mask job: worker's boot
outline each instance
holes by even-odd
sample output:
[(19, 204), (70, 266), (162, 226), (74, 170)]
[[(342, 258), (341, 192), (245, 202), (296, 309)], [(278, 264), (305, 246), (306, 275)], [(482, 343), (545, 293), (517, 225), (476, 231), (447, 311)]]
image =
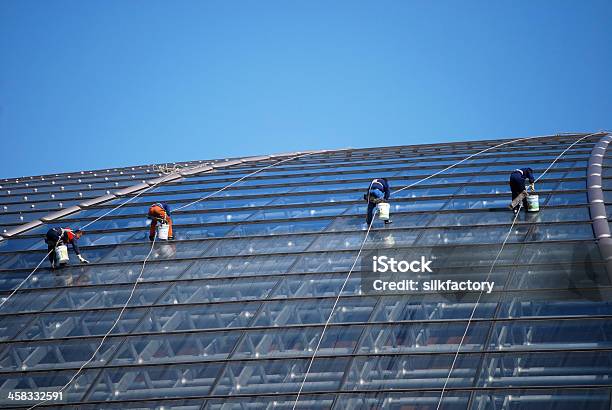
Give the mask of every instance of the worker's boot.
[(390, 220), (385, 220), (384, 223), (386, 225), (392, 224), (392, 220), (388, 219)]

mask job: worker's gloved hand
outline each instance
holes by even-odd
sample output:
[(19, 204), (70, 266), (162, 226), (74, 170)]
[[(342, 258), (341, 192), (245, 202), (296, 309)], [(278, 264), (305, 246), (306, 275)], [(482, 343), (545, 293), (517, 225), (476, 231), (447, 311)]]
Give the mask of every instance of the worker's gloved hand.
[(77, 255), (79, 260), (80, 260), (80, 262), (84, 264), (88, 264), (90, 262), (84, 258), (80, 255)]
[(535, 186), (533, 182), (531, 185), (530, 183), (530, 189), (533, 191), (535, 191)]
[(154, 240), (154, 236), (149, 236), (149, 240), (152, 241)]

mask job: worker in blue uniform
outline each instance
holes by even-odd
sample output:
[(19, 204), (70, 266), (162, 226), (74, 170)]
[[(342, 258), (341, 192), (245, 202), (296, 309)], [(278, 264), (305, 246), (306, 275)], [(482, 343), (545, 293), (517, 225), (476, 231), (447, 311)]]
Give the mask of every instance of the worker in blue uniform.
[[(527, 211), (528, 206), (527, 202), (526, 183), (527, 179), (529, 181), (531, 190), (534, 190), (535, 179), (531, 168), (527, 167), (514, 170), (510, 175), (509, 182), (512, 194), (512, 203), (510, 206), (515, 214), (519, 211), (521, 199), (523, 208)], [(520, 195), (521, 198), (517, 199)]]
[[(375, 209), (380, 202), (385, 202), (389, 199), (390, 195), (390, 189), (388, 181), (386, 178), (377, 178), (372, 180), (364, 197), (364, 198), (368, 203), (366, 218), (366, 222), (368, 226), (371, 224), (374, 214)], [(386, 220), (384, 224), (390, 224), (392, 220)]]

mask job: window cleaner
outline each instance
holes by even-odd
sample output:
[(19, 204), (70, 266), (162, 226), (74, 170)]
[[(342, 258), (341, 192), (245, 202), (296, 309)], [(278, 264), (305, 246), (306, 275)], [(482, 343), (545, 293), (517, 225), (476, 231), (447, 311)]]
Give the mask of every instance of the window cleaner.
[(377, 208), (379, 212), (379, 217), (386, 224), (392, 223), (389, 217), (389, 211), (390, 207), (387, 201), (390, 196), (390, 189), (388, 181), (386, 178), (377, 178), (372, 180), (364, 197), (364, 198), (368, 203), (366, 218), (366, 222), (368, 226), (371, 224), (374, 214), (375, 208)]
[(78, 241), (83, 234), (83, 231), (79, 229), (74, 230), (67, 228), (56, 227), (49, 230), (45, 237), (45, 241), (48, 245), (49, 259), (52, 269), (58, 268), (63, 266), (69, 262), (69, 259), (67, 245), (71, 245), (78, 258), (81, 263), (90, 263), (81, 254), (78, 245)]
[[(526, 190), (526, 180), (529, 180), (531, 192), (535, 192), (535, 188), (534, 186), (535, 180), (532, 168), (521, 168), (513, 171), (510, 175), (509, 183), (512, 194), (512, 201), (508, 208), (513, 210), (514, 214), (518, 213), (520, 207), (519, 205), (522, 201), (522, 205), (526, 212), (529, 210), (528, 198), (529, 194)], [(531, 206), (535, 211), (539, 210), (539, 204), (536, 210), (534, 205)], [(531, 201), (539, 200), (539, 198), (535, 198)]]
[(153, 242), (156, 232), (159, 239), (168, 240), (174, 240), (172, 225), (172, 219), (170, 215), (170, 209), (168, 205), (160, 202), (161, 203), (155, 203), (150, 206), (147, 216), (151, 221), (149, 232), (149, 240)]

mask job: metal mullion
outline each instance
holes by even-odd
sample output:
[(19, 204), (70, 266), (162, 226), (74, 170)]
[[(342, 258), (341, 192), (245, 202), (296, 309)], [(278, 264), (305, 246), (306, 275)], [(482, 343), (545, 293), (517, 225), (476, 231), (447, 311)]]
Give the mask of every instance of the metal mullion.
[[(240, 256), (270, 256), (293, 255), (300, 255), (320, 253), (332, 253), (349, 252), (353, 249), (347, 249), (345, 250), (333, 250), (309, 251), (307, 250), (295, 252), (277, 252), (268, 254), (234, 255), (210, 256), (201, 257), (203, 256), (181, 258), (177, 258), (166, 260), (161, 258), (160, 261), (182, 261), (212, 259), (229, 258)], [(454, 248), (463, 247), (490, 247), (496, 243), (483, 243), (455, 244), (449, 245), (445, 244), (429, 245), (421, 245), (413, 243), (411, 246), (396, 247), (395, 249), (434, 248), (446, 248), (450, 247)], [(546, 241), (547, 244), (562, 243), (592, 243), (594, 239), (571, 239), (569, 240), (556, 240)], [(137, 260), (135, 261), (123, 261), (95, 263), (89, 264), (93, 266), (112, 265), (123, 264), (127, 262), (134, 263), (139, 263), (143, 260)], [(190, 243), (206, 241), (219, 241), (218, 237), (205, 239), (184, 240), (180, 242)], [(14, 272), (27, 271), (27, 267), (17, 269), (7, 269), (0, 272)], [(90, 249), (103, 249), (109, 247), (116, 247), (119, 245), (99, 245), (99, 246), (87, 248)], [(531, 241), (523, 243), (529, 245), (543, 243), (540, 241)], [(132, 243), (123, 245), (129, 247), (142, 245), (141, 243)], [(248, 238), (270, 237), (268, 235), (259, 235)], [(29, 253), (31, 254), (40, 253), (40, 251), (28, 251), (22, 253)], [(289, 236), (304, 235), (302, 234), (277, 235), (279, 236)], [(519, 245), (519, 243), (511, 243), (514, 245)], [(319, 235), (324, 235), (327, 233), (323, 233)], [(226, 240), (232, 240), (230, 237)]]
[[(360, 172), (382, 172), (390, 170), (398, 171), (409, 170), (437, 170), (442, 166), (447, 164), (436, 165), (416, 166), (411, 165), (399, 168), (385, 165), (390, 165), (403, 164), (406, 160), (398, 159), (395, 161), (381, 162), (370, 164), (376, 166), (380, 165), (382, 168), (369, 169), (365, 170), (361, 165), (354, 165), (355, 168), (360, 167), (354, 170), (325, 171), (331, 164), (315, 168), (305, 168), (306, 173), (298, 174), (279, 174), (255, 176), (251, 179), (256, 180), (264, 181), (268, 179), (295, 178), (306, 176), (335, 175), (339, 174), (348, 175)], [(172, 182), (166, 186), (176, 186), (197, 184), (199, 181), (191, 181), (187, 178), (185, 181), (177, 182)], [(501, 162), (482, 163), (478, 163), (478, 166), (505, 165), (512, 165), (513, 161), (499, 161)], [(559, 163), (574, 162), (580, 160), (576, 158), (566, 158), (558, 161)], [(546, 159), (536, 159), (531, 162), (538, 164), (548, 164), (548, 158)], [(466, 165), (459, 165), (454, 169), (465, 169), (473, 167), (473, 163)], [(221, 181), (229, 182), (233, 180), (231, 177), (226, 179), (217, 179), (209, 181), (223, 182)], [(290, 169), (278, 167), (276, 172)], [(504, 154), (489, 158), (504, 158)], [(461, 160), (460, 156), (451, 160)], [(206, 184), (207, 180), (201, 180), (202, 184)], [(345, 167), (351, 167), (348, 163)], [(551, 152), (550, 156), (555, 155)], [(313, 171), (322, 171), (316, 173)]]
[[(339, 384), (339, 390), (343, 390), (350, 372), (351, 367), (355, 362), (355, 356), (354, 355), (358, 354), (360, 345), (362, 344), (368, 328), (368, 325), (364, 325), (357, 340), (354, 348), (352, 353), (353, 355), (348, 361), (344, 372)], [(384, 296), (382, 295), (377, 298), (377, 302), (375, 303), (373, 308), (368, 318), (368, 323), (370, 323), (372, 318), (381, 302)], [(332, 402), (331, 408), (333, 409), (337, 402), (339, 396), (335, 396)]]
[[(325, 326), (321, 323), (319, 324), (290, 324), (282, 327), (278, 326), (246, 326), (230, 328), (215, 328), (180, 330), (180, 331), (124, 333), (107, 336), (110, 338), (121, 338), (126, 336), (149, 336), (211, 333), (229, 331), (263, 331), (268, 330), (291, 329), (316, 328)], [(493, 323), (506, 322), (512, 323), (535, 322), (544, 322), (554, 320), (559, 322), (588, 321), (612, 319), (612, 315), (581, 315), (583, 316), (563, 317), (535, 317), (513, 318), (478, 318), (472, 319), (472, 322), (481, 323), (485, 323), (489, 322)], [(389, 327), (399, 325), (446, 324), (468, 322), (467, 318), (460, 319), (408, 320), (403, 320), (391, 323), (387, 322), (340, 322), (328, 325), (332, 327), (337, 327), (366, 326), (371, 325)], [(95, 335), (68, 336), (34, 339), (8, 340), (0, 341), (0, 346), (12, 344), (26, 344), (35, 341), (45, 342), (52, 341), (67, 341), (89, 339), (98, 339), (103, 337), (103, 334)], [(426, 352), (422, 354), (449, 354), (452, 352)], [(267, 301), (258, 301), (261, 307)], [(502, 351), (511, 353), (513, 350)], [(538, 351), (545, 351), (541, 349), (535, 349)], [(571, 349), (578, 351), (579, 349)], [(391, 354), (398, 354), (394, 352)]]
[[(495, 322), (491, 322), (488, 328), (487, 333), (485, 337), (483, 346), (484, 348), (480, 355), (476, 369), (475, 376), (472, 385), (475, 386), (480, 376), (480, 372), (481, 372), (485, 363), (485, 359), (487, 356), (486, 351), (489, 351), (490, 342), (493, 332), (495, 326)], [(496, 307), (493, 313), (492, 318), (499, 318), (499, 314), (503, 300), (501, 296), (500, 299), (496, 304)], [(470, 409), (473, 402), (475, 396), (474, 392), (470, 392), (468, 402), (467, 408)], [(508, 283), (509, 277), (506, 282), (506, 284)]]
[[(267, 392), (265, 393), (235, 394), (219, 395), (208, 395), (192, 396), (181, 398), (155, 397), (151, 398), (131, 399), (126, 399), (107, 401), (101, 400), (85, 402), (83, 401), (66, 403), (61, 406), (69, 406), (73, 408), (80, 406), (86, 406), (90, 408), (94, 406), (102, 406), (112, 404), (134, 404), (150, 402), (162, 404), (166, 402), (175, 403), (180, 403), (187, 402), (191, 405), (191, 401), (226, 400), (256, 398), (272, 398), (279, 397), (284, 399), (293, 401), (297, 392)], [(499, 387), (477, 387), (473, 389), (480, 392), (501, 392), (510, 391), (515, 392), (527, 391), (531, 393), (542, 391), (563, 391), (586, 390), (592, 389), (602, 390), (607, 393), (609, 390), (609, 386), (602, 384), (594, 385), (585, 385), (551, 386), (548, 385)], [(338, 395), (374, 395), (382, 393), (389, 393), (394, 394), (427, 392), (438, 393), (442, 388), (423, 388), (419, 389), (413, 388), (411, 389), (359, 390), (346, 391), (336, 390), (315, 391), (303, 393), (303, 397), (312, 397)], [(467, 391), (468, 387), (447, 387), (446, 391), (459, 392)], [(58, 405), (54, 404), (44, 404), (39, 407), (47, 408)], [(10, 409), (20, 410), (26, 408), (25, 405), (21, 407), (11, 407)]]
[[(465, 182), (452, 182), (454, 183), (421, 185), (420, 188), (440, 188), (465, 186)], [(315, 191), (289, 192), (280, 195), (285, 196), (292, 196), (325, 194), (329, 192), (327, 190)], [(239, 196), (243, 199), (252, 199), (272, 197), (278, 197), (279, 193), (271, 194), (250, 194)], [(194, 193), (204, 193), (216, 190), (211, 188), (204, 190), (187, 190), (163, 193), (163, 195)], [(3, 213), (3, 215), (14, 214), (25, 214), (39, 212), (52, 211), (50, 210), (23, 210)], [(584, 180), (584, 177), (573, 177), (571, 178), (553, 178), (545, 181), (563, 182), (564, 181)], [(354, 188), (345, 188), (335, 191), (341, 193), (360, 192), (362, 189)], [(367, 181), (367, 177), (362, 179), (342, 180), (336, 184), (362, 182)], [(176, 199), (170, 199), (165, 202), (172, 203), (178, 203), (187, 201), (198, 198), (194, 198)], [(585, 168), (579, 167), (560, 169), (565, 172), (582, 170)], [(105, 206), (87, 208), (87, 210), (106, 209), (112, 207), (111, 205), (103, 205)], [(503, 181), (484, 181), (479, 184), (503, 184)], [(232, 197), (219, 197), (212, 200), (219, 201), (237, 199)], [(477, 176), (477, 174), (467, 173), (469, 174), (454, 174), (449, 176), (455, 177), (462, 176)], [(130, 204), (128, 208), (143, 206), (144, 201)], [(484, 175), (498, 175), (505, 174), (505, 172), (493, 171)], [(402, 178), (408, 181), (413, 179), (418, 182), (419, 176), (411, 177), (407, 178)], [(323, 182), (314, 184), (311, 186), (321, 185), (329, 184), (330, 181), (321, 181)], [(161, 193), (148, 193), (141, 196), (145, 197), (158, 195)], [(427, 200), (433, 197), (418, 197), (413, 200)], [(274, 187), (294, 187), (282, 184), (274, 184)], [(562, 192), (582, 191), (578, 189), (576, 190), (565, 190)], [(302, 183), (298, 186), (310, 186), (312, 185)], [(478, 194), (481, 195), (502, 195), (500, 194)], [(474, 197), (477, 195), (466, 195), (466, 197)], [(13, 204), (27, 204), (22, 202)], [(38, 202), (50, 202), (49, 200)], [(252, 189), (251, 186), (245, 189)], [(126, 198), (132, 197), (128, 195)]]
[[(228, 360), (223, 367), (221, 366), (217, 376), (211, 386), (209, 391), (213, 392), (222, 380), (223, 374), (227, 371), (228, 367), (232, 362)], [(248, 332), (249, 331), (241, 331), (239, 336), (236, 341), (233, 347), (228, 354), (227, 358), (229, 359), (233, 357), (236, 352), (238, 348), (245, 338)], [(258, 317), (263, 308), (265, 302), (263, 300), (259, 305), (252, 318), (249, 323), (254, 323)]]
[[(309, 359), (313, 356), (304, 352), (299, 354), (283, 357), (251, 358), (232, 358), (228, 357), (223, 359), (205, 360), (194, 360), (177, 362), (153, 363), (109, 364), (111, 359), (104, 365), (95, 364), (86, 368), (86, 370), (98, 370), (102, 372), (107, 369), (119, 369), (167, 367), (174, 365), (185, 365), (187, 366), (199, 364), (230, 364), (242, 362), (268, 362), (290, 360), (305, 360)], [(499, 356), (526, 355), (546, 353), (572, 353), (576, 354), (603, 353), (612, 352), (612, 348), (576, 349), (565, 350), (557, 347), (557, 349), (551, 349), (498, 350), (491, 350), (464, 352), (458, 353), (462, 356), (494, 355)], [(346, 358), (350, 360), (356, 358), (412, 356), (416, 357), (421, 356), (451, 356), (453, 352), (447, 351), (431, 351), (429, 352), (409, 352), (399, 353), (395, 352), (387, 353), (358, 353), (324, 354), (317, 356), (319, 359), (340, 358)], [(0, 375), (49, 373), (51, 372), (68, 371), (78, 369), (75, 367), (65, 367), (57, 369), (38, 369), (20, 370), (0, 371)], [(114, 355), (118, 350), (117, 348)]]
[[(332, 299), (335, 297), (327, 296), (299, 296), (295, 297), (266, 299), (262, 298), (253, 299), (210, 301), (200, 302), (157, 304), (129, 306), (126, 310), (132, 310), (146, 308), (161, 308), (173, 306), (176, 307), (199, 306), (218, 305), (242, 303), (273, 302), (285, 302)], [(39, 314), (48, 315), (60, 313), (81, 312), (85, 313), (111, 311), (121, 308), (118, 306), (102, 306), (100, 307), (78, 309), (62, 309), (18, 312), (3, 314), (0, 317), (6, 317), (25, 316)], [(501, 295), (533, 293), (537, 294), (547, 292), (566, 290), (562, 288), (549, 288), (547, 289), (533, 289), (513, 290), (509, 291), (505, 290), (493, 290), (492, 295)], [(258, 276), (251, 277), (252, 279), (267, 278), (273, 278), (278, 277), (282, 280), (283, 277), (303, 276), (314, 275), (311, 273), (292, 273), (290, 274), (282, 274)], [(192, 282), (203, 282), (219, 280), (232, 280), (237, 278), (231, 277), (220, 279), (216, 278), (204, 279), (187, 279), (180, 281), (185, 283)], [(343, 295), (340, 299), (353, 299), (375, 297), (375, 295)], [(600, 290), (612, 290), (612, 286), (605, 288), (597, 287), (581, 289), (585, 291)], [(175, 281), (157, 281), (146, 284), (164, 283), (162, 284), (173, 283)], [(339, 272), (325, 273), (318, 274), (319, 276), (330, 275)], [(123, 283), (121, 287), (129, 287), (132, 283)], [(572, 318), (578, 316), (558, 316), (558, 318)], [(384, 296), (401, 296), (401, 294), (395, 294), (393, 295), (381, 295)], [(95, 285), (96, 288), (108, 285)], [(546, 316), (548, 318), (552, 320), (556, 317)], [(87, 289), (92, 287), (82, 287), (79, 289)], [(496, 303), (502, 302), (501, 298)], [(534, 316), (534, 318), (539, 318), (539, 316)]]
[[(344, 179), (346, 180), (295, 182), (288, 181), (284, 183), (272, 184), (244, 185), (233, 187), (235, 191), (254, 189), (260, 189), (280, 187), (311, 186), (347, 183), (360, 182), (366, 182), (370, 179), (366, 177)], [(163, 192), (149, 192), (142, 195), (144, 196), (167, 195), (175, 193), (182, 194), (189, 193), (214, 191), (218, 189), (213, 187), (199, 189), (195, 187), (193, 189)], [(312, 174), (296, 174), (300, 177), (306, 176), (316, 178), (321, 176), (346, 175), (350, 177), (355, 172), (348, 172), (342, 171), (338, 172), (331, 171)], [(506, 174), (508, 171), (485, 171), (481, 173), (471, 172), (464, 172), (454, 173), (450, 176), (454, 177), (478, 175), (497, 175)], [(425, 167), (421, 168), (406, 167), (402, 168), (395, 168), (394, 171), (429, 170), (435, 172), (440, 167)], [(567, 171), (572, 170), (580, 170), (585, 167), (570, 166), (572, 167), (558, 168)], [(292, 178), (294, 175), (276, 175), (268, 179)], [(387, 172), (387, 168), (364, 171), (363, 173)], [(417, 179), (418, 181), (419, 176), (409, 176), (404, 176), (394, 177), (397, 179)], [(49, 202), (49, 200), (31, 201), (25, 203), (40, 202)], [(233, 182), (233, 178), (228, 180), (218, 180), (221, 182)], [(184, 185), (197, 185), (199, 184), (185, 183)], [(569, 160), (566, 162), (575, 162), (575, 160)], [(177, 184), (165, 186), (180, 186)], [(548, 162), (543, 160), (542, 163), (545, 164)], [(462, 169), (460, 167), (454, 169)], [(18, 204), (22, 202), (15, 202)]]
[[(358, 219), (359, 215), (353, 214), (348, 214), (344, 215), (318, 216), (309, 217), (285, 218), (254, 220), (247, 220), (235, 222), (213, 222), (182, 224), (178, 224), (175, 226), (185, 228), (204, 227), (215, 227), (249, 225), (270, 224), (290, 222), (304, 222), (353, 217)], [(464, 228), (495, 227), (499, 227), (509, 225), (504, 223), (465, 225), (454, 225), (450, 226), (440, 225), (431, 225), (433, 219), (425, 226), (403, 227), (387, 227), (384, 231), (394, 231), (418, 229), (426, 229), (447, 228), (453, 230), (459, 230)], [(246, 236), (236, 236), (230, 235), (221, 237), (194, 239), (186, 239), (178, 242), (202, 240), (227, 239), (234, 238), (238, 239), (262, 237), (270, 237), (290, 235), (298, 235), (322, 233), (328, 234), (345, 233), (350, 233), (350, 230), (340, 231), (330, 231), (325, 230), (319, 231), (292, 233), (286, 233), (277, 235), (269, 234), (262, 234)], [(567, 221), (531, 222), (524, 222), (518, 226), (523, 226), (528, 224), (540, 226), (576, 224), (588, 224), (592, 221), (584, 220), (569, 220)], [(88, 231), (90, 234), (121, 233), (137, 232), (143, 229), (140, 227), (134, 227), (130, 228), (114, 228)], [(464, 209), (446, 209), (446, 214), (454, 213), (461, 214), (476, 213), (484, 209), (465, 209), (472, 212), (462, 212)], [(416, 212), (399, 212), (393, 215), (409, 216), (410, 215), (431, 214), (429, 211), (418, 211)], [(115, 244), (115, 246), (136, 244), (141, 242), (124, 242)], [(25, 239), (31, 239), (37, 236), (22, 238)], [(16, 252), (31, 252), (32, 250)], [(228, 234), (235, 230), (231, 229)]]
[[(278, 277), (319, 276), (332, 275), (338, 273), (334, 271), (314, 272), (290, 272), (290, 267), (287, 272), (274, 274), (253, 274), (237, 276), (225, 276), (209, 278), (189, 278), (183, 279), (177, 278), (169, 280), (160, 280), (143, 282), (148, 285), (175, 283), (202, 282), (203, 281), (221, 281), (239, 279), (261, 279)], [(67, 289), (83, 289), (102, 288), (108, 286), (108, 284), (94, 284), (90, 285), (70, 286), (47, 288), (37, 288), (26, 291), (30, 293), (42, 293), (50, 290), (61, 289), (57, 296), (46, 306), (50, 305), (54, 301)], [(45, 310), (39, 311), (32, 311), (5, 313), (0, 313), (0, 317), (5, 316), (27, 315), (39, 312), (50, 312)], [(536, 293), (549, 291), (562, 290), (562, 288), (548, 288), (544, 289), (524, 289), (519, 292), (530, 292)], [(114, 283), (112, 286), (127, 286), (132, 285), (132, 282)], [(112, 307), (103, 307), (99, 308), (91, 308), (87, 310), (108, 309), (115, 309)], [(60, 312), (71, 311), (66, 309), (61, 309), (57, 310), (52, 310), (51, 312)], [(511, 293), (518, 292), (520, 290), (504, 290), (503, 292)], [(461, 270), (464, 268), (451, 268), (454, 270)], [(499, 293), (503, 291), (494, 290), (493, 293)], [(607, 289), (600, 287), (590, 289)], [(347, 295), (346, 297), (351, 297), (355, 295)], [(284, 300), (282, 299), (269, 299), (272, 300)], [(585, 288), (582, 290), (589, 290), (589, 288)], [(505, 265), (500, 265), (497, 267), (502, 267)], [(319, 298), (325, 298), (325, 295)], [(294, 299), (299, 299), (302, 297), (298, 297)], [(290, 300), (295, 298), (287, 298)], [(508, 267), (513, 267), (513, 264)]]
[[(162, 260), (150, 261), (153, 263), (161, 263), (171, 261), (181, 262), (194, 260), (197, 261), (212, 259), (231, 258), (235, 256), (213, 256), (199, 257), (192, 257), (168, 260)], [(295, 255), (314, 254), (318, 253), (325, 254), (330, 254), (346, 252), (353, 252), (350, 250), (329, 250), (325, 251), (321, 251), (303, 252), (305, 251), (286, 253), (278, 253), (273, 255), (281, 255), (285, 256), (290, 255)], [(460, 247), (489, 246), (492, 244), (479, 244), (475, 245), (471, 244), (459, 244), (457, 245), (440, 245), (434, 247)], [(124, 261), (118, 262), (107, 262), (94, 264), (100, 266), (112, 266), (127, 263)], [(549, 241), (557, 243), (574, 242), (578, 243), (591, 242), (591, 240), (562, 240), (560, 241)], [(28, 272), (27, 268), (18, 268), (20, 269), (4, 270), (4, 272), (14, 273), (24, 271)], [(70, 287), (68, 286), (59, 286), (61, 287), (45, 288), (32, 288), (26, 290), (34, 291), (38, 289), (61, 289)], [(431, 248), (430, 246), (414, 246), (410, 247), (401, 247), (396, 249)], [(271, 256), (267, 254), (259, 254), (255, 255), (238, 255), (243, 257), (254, 256)], [(537, 263), (530, 263), (530, 266), (538, 266), (543, 264)], [(499, 264), (496, 266), (514, 266), (516, 265)], [(101, 286), (99, 285), (81, 285), (81, 287), (96, 286)], [(461, 266), (456, 266), (457, 269), (464, 268)], [(566, 264), (574, 264), (570, 262), (563, 262)], [(158, 281), (151, 281), (152, 284)], [(132, 263), (139, 263), (136, 261)], [(604, 262), (599, 262), (600, 264)]]
[[(179, 212), (180, 214), (191, 215), (196, 215), (210, 213), (225, 213), (249, 211), (295, 209), (302, 209), (306, 203), (299, 203), (295, 204), (263, 205), (250, 207), (228, 208), (214, 208), (210, 210), (198, 210), (187, 213)], [(427, 202), (426, 201), (450, 199), (469, 199), (473, 197), (472, 195), (459, 194), (461, 195), (452, 194), (452, 196), (438, 196), (407, 198), (402, 198), (398, 201), (407, 202), (410, 200)], [(349, 207), (355, 205), (363, 204), (364, 201), (354, 200), (352, 201), (324, 202), (310, 203), (306, 205), (313, 207), (327, 207), (336, 205)], [(490, 208), (474, 209), (465, 208), (467, 209), (438, 209), (435, 213), (458, 213), (481, 212)], [(140, 214), (130, 214), (126, 215), (116, 215), (112, 217), (102, 219), (106, 221), (137, 218), (143, 216)], [(586, 207), (588, 204), (569, 204), (563, 205), (546, 206), (547, 209), (557, 209)], [(56, 222), (72, 223), (87, 222), (94, 219), (87, 216), (87, 218), (61, 219)], [(41, 234), (30, 234), (24, 233), (16, 239), (38, 238)], [(431, 211), (416, 210), (402, 213), (410, 214), (431, 213)], [(341, 214), (334, 217), (347, 216), (357, 216), (354, 214), (349, 214), (349, 208)], [(583, 190), (567, 190), (561, 192), (570, 194), (583, 192)], [(252, 222), (261, 222), (266, 220), (246, 220), (239, 223)], [(5, 227), (22, 225), (22, 223), (11, 224), (4, 224)], [(503, 194), (481, 194), (485, 196), (501, 195)], [(132, 229), (130, 228), (112, 228), (115, 229)], [(99, 230), (87, 231), (90, 232), (96, 232)], [(553, 192), (551, 191), (541, 191), (544, 192)]]

